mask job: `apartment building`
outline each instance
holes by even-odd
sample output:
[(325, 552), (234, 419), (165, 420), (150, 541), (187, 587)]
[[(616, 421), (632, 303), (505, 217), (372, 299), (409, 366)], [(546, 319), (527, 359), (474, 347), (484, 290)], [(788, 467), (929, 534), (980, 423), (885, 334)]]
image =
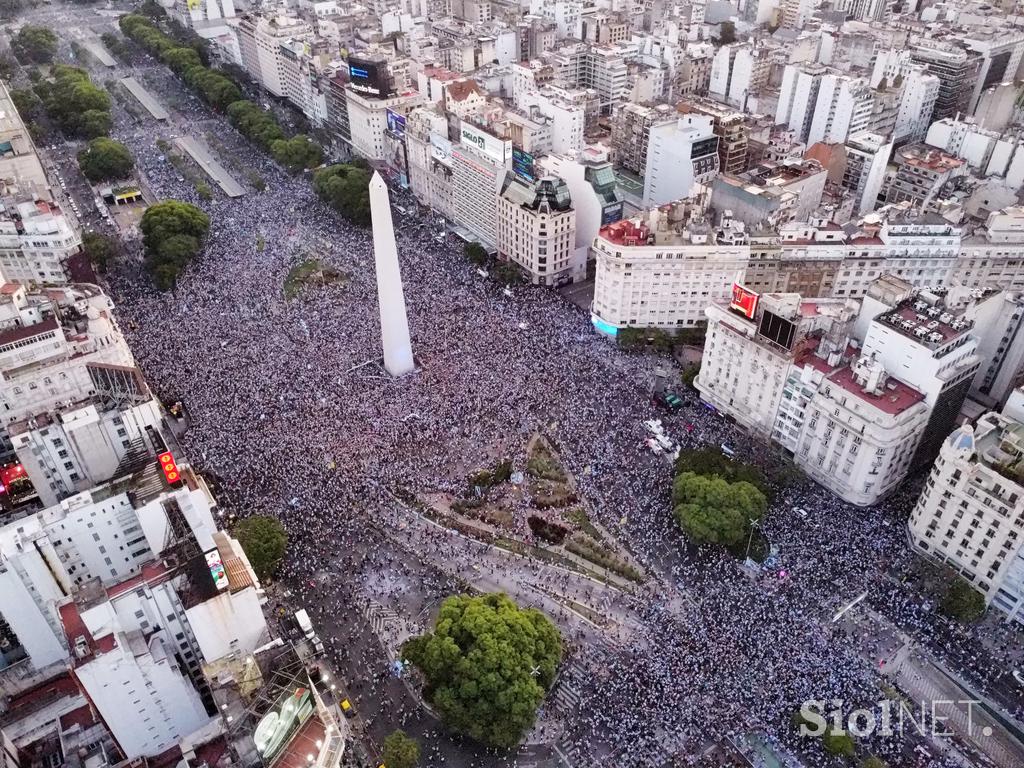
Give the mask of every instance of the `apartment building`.
[(1004, 613), (1007, 621), (1024, 622), (1024, 465), (1024, 425), (1007, 415), (989, 411), (973, 426), (965, 424), (953, 430), (943, 442), (921, 495), (907, 523), (907, 533), (911, 546), (923, 556), (953, 568), (984, 596), (986, 604)]
[(513, 262), (522, 267), (532, 283), (538, 285), (559, 286), (584, 279), (586, 275), (586, 258), (580, 259), (576, 248), (575, 213), (566, 182), (556, 177), (544, 177), (537, 179), (525, 179), (510, 171), (505, 174), (497, 200), (497, 248), (499, 257)]
[(684, 200), (647, 211), (642, 218), (623, 220), (602, 228), (594, 243), (597, 265), (592, 320), (599, 332), (614, 335), (624, 327), (654, 327), (668, 329), (697, 326), (704, 322), (704, 310), (709, 302), (729, 296), (732, 283), (745, 269), (750, 257), (750, 245), (742, 223), (723, 218), (715, 228), (704, 219), (704, 205), (692, 200)]
[(647, 207), (660, 205), (689, 196), (696, 185), (707, 185), (719, 173), (718, 138), (714, 133), (714, 118), (697, 114), (678, 115), (674, 121), (652, 125), (649, 130), (649, 142), (644, 175), (643, 206)]
[(300, 19), (281, 15), (270, 18), (245, 14), (240, 17), (236, 28), (243, 66), (252, 78), (275, 96), (287, 99), (286, 80), (286, 62), (281, 45), (289, 40), (309, 38), (314, 30), (308, 23)]
[(462, 122), (460, 129), (460, 140), (452, 149), (452, 179), (454, 220), (487, 246), (493, 247), (498, 243), (497, 220), (497, 201), (500, 188), (505, 179), (505, 172), (511, 169), (512, 153), (512, 142), (498, 138), (485, 130), (467, 122)]
[(611, 128), (611, 144), (617, 165), (637, 175), (643, 175), (646, 171), (651, 128), (659, 124), (673, 122), (675, 118), (675, 110), (669, 105), (646, 106), (627, 102), (616, 111)]
[(712, 117), (713, 134), (718, 137), (719, 170), (722, 174), (737, 175), (747, 171), (750, 129), (745, 115), (741, 112), (727, 108), (715, 101), (693, 97), (689, 97), (680, 102), (676, 108), (680, 114), (695, 113)]

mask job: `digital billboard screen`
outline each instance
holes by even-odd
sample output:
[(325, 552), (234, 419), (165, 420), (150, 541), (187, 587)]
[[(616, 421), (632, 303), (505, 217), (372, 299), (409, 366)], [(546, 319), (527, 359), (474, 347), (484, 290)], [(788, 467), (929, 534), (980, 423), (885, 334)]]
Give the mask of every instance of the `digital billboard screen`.
[(387, 131), (398, 138), (404, 138), (406, 130), (406, 117), (390, 109), (386, 109)]
[(534, 161), (533, 155), (521, 149), (513, 147), (512, 152), (512, 168), (514, 173), (521, 178), (532, 183), (536, 179)]
[(219, 551), (216, 548), (204, 553), (205, 559), (215, 586), (219, 591), (228, 588), (228, 580)]
[(350, 57), (348, 61), (350, 86), (358, 94), (379, 98), (383, 98), (391, 95), (390, 79), (385, 62), (377, 62), (360, 59), (356, 57)]
[(602, 209), (601, 227), (620, 221), (623, 217), (624, 211), (624, 204), (621, 200), (604, 205)]
[(732, 287), (732, 296), (730, 308), (750, 319), (754, 318), (759, 298), (759, 294), (748, 290), (738, 283), (734, 283)]

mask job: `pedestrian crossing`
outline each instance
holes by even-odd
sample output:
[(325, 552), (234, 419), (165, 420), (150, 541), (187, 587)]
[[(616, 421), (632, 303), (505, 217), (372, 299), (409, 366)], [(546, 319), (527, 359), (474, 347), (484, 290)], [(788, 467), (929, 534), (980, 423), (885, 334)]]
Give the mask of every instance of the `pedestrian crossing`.
[(555, 687), (551, 695), (551, 699), (554, 710), (561, 713), (569, 713), (575, 711), (582, 699), (580, 690), (587, 679), (587, 672), (583, 665), (574, 660), (564, 665)]

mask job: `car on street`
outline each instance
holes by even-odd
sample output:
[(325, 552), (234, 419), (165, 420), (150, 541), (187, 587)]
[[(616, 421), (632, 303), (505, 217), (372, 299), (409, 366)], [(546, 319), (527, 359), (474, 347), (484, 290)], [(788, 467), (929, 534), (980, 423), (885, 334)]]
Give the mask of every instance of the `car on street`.
[(797, 514), (802, 518), (807, 518), (808, 514), (807, 510), (801, 507), (794, 507), (793, 512)]
[(346, 698), (341, 701), (340, 706), (342, 712), (346, 718), (351, 719), (355, 717), (355, 710), (350, 701)]

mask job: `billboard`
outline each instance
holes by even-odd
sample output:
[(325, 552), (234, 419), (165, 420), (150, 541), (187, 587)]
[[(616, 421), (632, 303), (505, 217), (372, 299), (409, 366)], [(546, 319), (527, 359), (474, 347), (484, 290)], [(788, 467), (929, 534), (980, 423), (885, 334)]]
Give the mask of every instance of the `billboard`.
[(433, 158), (443, 163), (448, 164), (451, 162), (452, 144), (450, 140), (437, 134), (432, 132), (430, 135), (431, 153)]
[(512, 169), (515, 174), (526, 181), (531, 182), (536, 180), (534, 161), (534, 156), (524, 150), (513, 147), (512, 152)]
[(512, 145), (511, 141), (499, 139), (463, 121), (460, 131), (460, 140), (463, 145), (472, 147), (499, 164), (505, 164), (510, 158), (512, 151)]
[(295, 734), (313, 713), (314, 705), (310, 690), (305, 687), (300, 686), (286, 692), (260, 720), (253, 732), (253, 739), (258, 753), (262, 759), (265, 766), (271, 766), (281, 756)]
[(173, 485), (181, 480), (180, 472), (176, 465), (173, 456), (170, 452), (164, 452), (158, 456), (159, 464), (163, 472), (165, 479), (169, 485)]
[(730, 309), (735, 310), (749, 319), (753, 319), (755, 314), (759, 298), (759, 294), (755, 292), (748, 290), (738, 283), (734, 283), (732, 287), (732, 298), (730, 304)]
[(391, 95), (392, 91), (386, 63), (364, 60), (357, 57), (350, 57), (348, 61), (350, 86), (358, 94), (379, 98), (383, 98)]
[(406, 128), (406, 117), (390, 109), (386, 109), (387, 131), (399, 138), (404, 139)]
[(216, 548), (204, 553), (205, 559), (215, 586), (219, 591), (228, 588), (228, 580), (219, 551)]
[(605, 204), (602, 208), (601, 226), (605, 226), (619, 221), (623, 218), (624, 210), (624, 205), (623, 201), (616, 201), (616, 202)]

